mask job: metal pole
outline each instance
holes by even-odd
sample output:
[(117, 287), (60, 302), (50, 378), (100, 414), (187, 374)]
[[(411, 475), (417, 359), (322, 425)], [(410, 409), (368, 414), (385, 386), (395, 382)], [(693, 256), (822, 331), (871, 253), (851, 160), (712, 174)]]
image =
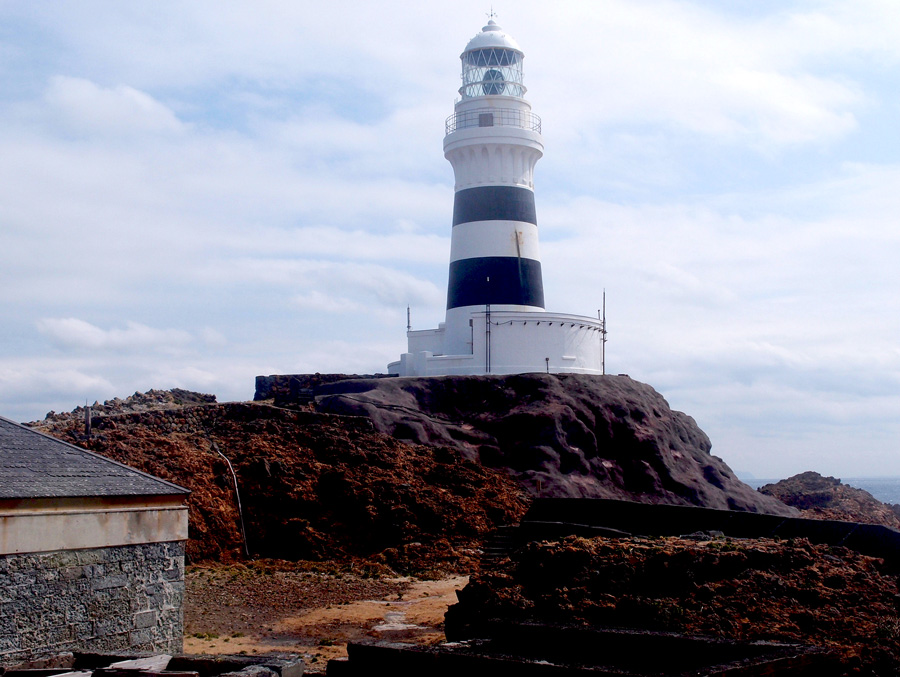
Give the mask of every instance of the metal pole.
[(231, 473), (233, 478), (236, 501), (239, 514), (240, 525), (245, 554), (248, 558), (250, 557), (240, 498), (236, 473), (229, 458), (222, 453), (214, 440), (207, 435), (209, 441), (213, 449), (220, 457), (224, 459)]
[(485, 319), (486, 320), (485, 333), (486, 344), (485, 351), (485, 369), (488, 374), (491, 372), (491, 323), (490, 304), (486, 304)]
[(605, 345), (607, 340), (606, 319), (605, 309), (606, 305), (606, 300), (605, 287), (603, 291), (602, 302), (601, 331), (601, 371), (602, 375), (605, 375)]
[[(486, 338), (485, 357), (486, 373), (491, 373), (491, 325), (490, 306), (489, 302), (486, 306), (486, 311), (485, 340)], [(489, 289), (490, 277), (486, 276), (487, 289)], [(490, 298), (489, 293), (488, 294), (488, 298)]]

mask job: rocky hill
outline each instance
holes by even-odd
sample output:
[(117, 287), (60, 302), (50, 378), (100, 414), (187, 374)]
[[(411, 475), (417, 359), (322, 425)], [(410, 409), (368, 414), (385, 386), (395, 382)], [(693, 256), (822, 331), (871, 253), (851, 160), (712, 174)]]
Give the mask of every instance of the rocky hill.
[(190, 561), (240, 559), (242, 555), (241, 522), (227, 456), (237, 474), (249, 551), (255, 556), (290, 559), (342, 559), (363, 558), (401, 570), (441, 567), (446, 562), (463, 571), (477, 560), (475, 549), (484, 534), (502, 524), (516, 522), (526, 506), (525, 498), (516, 483), (504, 473), (485, 468), (451, 450), (406, 444), (375, 431), (366, 419), (285, 410), (262, 404), (229, 403), (95, 416), (91, 440), (85, 440), (80, 416), (40, 422), (40, 429), (190, 489), (190, 539), (186, 550)]
[(650, 386), (623, 376), (552, 375), (538, 373), (508, 376), (468, 376), (346, 380), (317, 386), (314, 391), (318, 411), (367, 417), (379, 431), (412, 443), (455, 448), (465, 457), (512, 474), (533, 495), (549, 497), (598, 497), (794, 515), (796, 511), (742, 483), (720, 457), (712, 456), (710, 440), (689, 415), (671, 409), (665, 399)]
[(758, 490), (802, 511), (802, 517), (814, 519), (826, 519), (878, 524), (900, 530), (899, 506), (892, 506), (879, 501), (868, 492), (845, 484), (833, 477), (825, 477), (816, 472), (808, 471), (772, 484), (765, 485)]
[(292, 559), (363, 558), (399, 568), (440, 566), (442, 560), (466, 569), (483, 535), (499, 525), (516, 522), (527, 504), (527, 495), (600, 497), (787, 514), (795, 510), (742, 484), (722, 460), (710, 454), (710, 441), (689, 416), (672, 410), (656, 390), (628, 378), (533, 374), (516, 376), (476, 376), (411, 379), (349, 379), (316, 374), (313, 403), (305, 386), (301, 405), (282, 392), (279, 408), (263, 402), (217, 404), (214, 396), (182, 391), (153, 391), (93, 406), (92, 438), (84, 439), (83, 408), (64, 415), (53, 413), (35, 427), (191, 489), (189, 557), (193, 560), (240, 558), (243, 547), (234, 483), (226, 456), (237, 474), (249, 549), (252, 555)]

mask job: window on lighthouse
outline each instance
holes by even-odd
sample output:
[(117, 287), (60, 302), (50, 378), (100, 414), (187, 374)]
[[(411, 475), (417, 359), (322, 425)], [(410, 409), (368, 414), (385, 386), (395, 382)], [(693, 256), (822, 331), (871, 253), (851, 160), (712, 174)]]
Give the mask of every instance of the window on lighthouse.
[(465, 98), (487, 95), (504, 95), (523, 97), (526, 90), (522, 83), (522, 54), (514, 50), (502, 48), (483, 48), (464, 53), (462, 57), (463, 70), (462, 75), (463, 85), (459, 92)]

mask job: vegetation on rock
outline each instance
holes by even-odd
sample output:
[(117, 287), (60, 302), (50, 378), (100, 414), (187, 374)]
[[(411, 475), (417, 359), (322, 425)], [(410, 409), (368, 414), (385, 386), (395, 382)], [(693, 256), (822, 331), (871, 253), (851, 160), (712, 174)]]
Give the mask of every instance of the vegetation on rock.
[[(284, 410), (261, 404), (232, 403), (96, 417), (89, 447), (94, 451), (190, 489), (190, 539), (186, 548), (190, 561), (235, 559), (243, 557), (240, 523), (232, 475), (216, 448), (229, 459), (237, 475), (249, 549), (253, 556), (292, 559), (366, 558), (400, 570), (451, 567), (464, 570), (477, 564), (476, 548), (483, 535), (501, 524), (516, 522), (525, 509), (525, 496), (508, 476), (465, 459), (453, 450), (410, 445), (374, 431), (365, 419)], [(84, 444), (81, 422), (74, 418), (43, 427), (73, 443)]]
[(538, 622), (565, 625), (576, 624), (656, 630), (739, 639), (799, 642), (835, 648), (847, 669), (864, 666), (862, 674), (896, 675), (900, 666), (900, 626), (897, 576), (880, 561), (845, 548), (811, 544), (807, 539), (788, 540), (712, 538), (706, 541), (681, 538), (569, 538), (556, 542), (533, 542), (494, 569), (474, 576), (446, 617), (448, 638), (478, 637), (478, 627), (486, 622)]

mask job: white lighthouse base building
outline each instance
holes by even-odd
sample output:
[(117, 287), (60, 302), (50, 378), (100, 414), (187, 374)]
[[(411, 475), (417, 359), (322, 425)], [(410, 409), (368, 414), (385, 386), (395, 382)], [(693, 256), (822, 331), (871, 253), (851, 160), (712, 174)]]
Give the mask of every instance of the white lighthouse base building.
[(422, 376), (490, 374), (509, 374), (535, 372), (601, 374), (603, 343), (602, 321), (589, 317), (549, 312), (517, 311), (479, 312), (470, 313), (469, 342), (471, 350), (461, 354), (446, 354), (444, 350), (446, 328), (443, 322), (437, 329), (408, 331), (408, 352), (401, 355), (399, 360), (388, 365), (388, 372), (402, 376)]

